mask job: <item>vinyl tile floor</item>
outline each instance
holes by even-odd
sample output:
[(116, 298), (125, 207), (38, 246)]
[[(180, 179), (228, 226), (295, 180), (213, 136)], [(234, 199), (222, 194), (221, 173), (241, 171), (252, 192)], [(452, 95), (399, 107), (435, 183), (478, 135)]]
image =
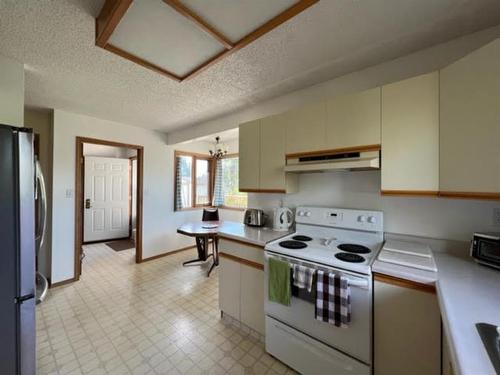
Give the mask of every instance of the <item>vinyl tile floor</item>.
[(37, 374), (198, 374), (294, 374), (292, 370), (265, 353), (263, 344), (244, 330), (222, 321), (218, 307), (218, 276), (216, 270), (208, 279), (206, 275), (207, 267), (183, 267), (182, 262), (195, 257), (195, 250), (186, 251), (138, 265), (134, 261), (135, 253), (134, 249), (118, 252), (114, 251), (103, 244), (86, 245), (82, 276), (78, 282), (51, 289), (47, 298), (37, 309)]

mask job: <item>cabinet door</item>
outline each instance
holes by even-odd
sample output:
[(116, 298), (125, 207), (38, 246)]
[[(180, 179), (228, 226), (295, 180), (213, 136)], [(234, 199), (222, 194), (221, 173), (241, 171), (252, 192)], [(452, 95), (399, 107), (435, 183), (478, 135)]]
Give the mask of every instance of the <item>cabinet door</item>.
[(241, 321), (248, 326), (260, 333), (265, 335), (264, 293), (264, 275), (263, 270), (258, 269), (241, 264)]
[(239, 189), (243, 191), (246, 190), (258, 190), (260, 185), (260, 119), (239, 125)]
[(395, 190), (399, 191), (436, 193), (439, 189), (439, 74), (435, 72), (387, 85), (382, 87), (382, 190), (388, 192)]
[(318, 102), (289, 111), (284, 114), (286, 123), (286, 154), (323, 150), (325, 147), (325, 121), (326, 117), (325, 106), (325, 102), (322, 100)]
[(277, 115), (261, 119), (260, 144), (260, 190), (281, 190), (285, 191), (285, 174), (284, 170), (285, 162), (285, 123), (283, 115)]
[(444, 194), (448, 192), (493, 193), (495, 197), (500, 198), (500, 131), (500, 38), (493, 42), (475, 51), (440, 71), (440, 189)]
[(394, 285), (379, 281), (374, 282), (374, 361), (375, 375), (398, 375), (402, 374), (409, 375), (439, 375), (441, 371), (441, 360), (440, 315), (436, 294)]
[(326, 123), (326, 149), (332, 149), (347, 148), (361, 146), (380, 144), (380, 87), (347, 95), (340, 95), (327, 100), (326, 105), (327, 120)]
[(240, 286), (240, 264), (236, 262), (220, 256), (219, 263), (219, 306), (220, 310), (234, 318), (240, 320), (240, 299), (241, 295)]

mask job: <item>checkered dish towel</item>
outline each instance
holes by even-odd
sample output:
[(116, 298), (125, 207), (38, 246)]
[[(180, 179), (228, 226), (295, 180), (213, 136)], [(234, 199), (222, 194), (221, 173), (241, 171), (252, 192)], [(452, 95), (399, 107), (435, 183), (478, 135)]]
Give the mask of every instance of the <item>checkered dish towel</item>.
[(297, 287), (303, 289), (307, 289), (308, 292), (311, 292), (312, 288), (313, 278), (316, 270), (301, 265), (295, 264), (293, 266), (293, 284)]
[(316, 288), (317, 293), (316, 298), (315, 314), (317, 320), (333, 324), (337, 327), (347, 328), (351, 318), (350, 288), (346, 277), (318, 270)]

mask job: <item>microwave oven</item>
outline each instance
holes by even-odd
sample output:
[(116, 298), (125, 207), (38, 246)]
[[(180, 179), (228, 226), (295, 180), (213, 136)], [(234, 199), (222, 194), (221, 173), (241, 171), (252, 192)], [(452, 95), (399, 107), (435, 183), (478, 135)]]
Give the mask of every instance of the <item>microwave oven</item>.
[(475, 261), (481, 264), (500, 269), (500, 233), (474, 233), (471, 245), (471, 255)]

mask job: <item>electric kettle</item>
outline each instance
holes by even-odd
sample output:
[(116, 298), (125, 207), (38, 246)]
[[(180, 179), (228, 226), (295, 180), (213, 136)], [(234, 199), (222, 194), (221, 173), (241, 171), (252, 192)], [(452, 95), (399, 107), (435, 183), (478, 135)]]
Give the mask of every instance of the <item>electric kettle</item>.
[(292, 226), (294, 218), (293, 212), (289, 208), (285, 207), (279, 207), (274, 209), (274, 219), (273, 221), (274, 225), (273, 229), (276, 231), (286, 231)]

